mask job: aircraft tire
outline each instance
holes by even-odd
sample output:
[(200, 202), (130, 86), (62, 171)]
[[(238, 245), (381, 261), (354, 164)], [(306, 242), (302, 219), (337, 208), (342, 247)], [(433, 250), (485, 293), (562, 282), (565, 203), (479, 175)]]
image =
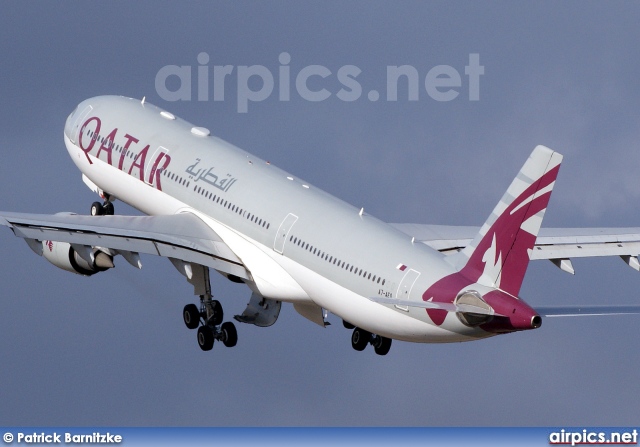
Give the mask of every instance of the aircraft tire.
[(103, 205), (99, 202), (93, 202), (90, 209), (90, 213), (92, 216), (96, 216), (103, 215), (104, 213), (104, 209)]
[(221, 330), (223, 334), (223, 342), (226, 347), (234, 347), (237, 343), (237, 331), (235, 325), (231, 322), (226, 322), (221, 325)]
[(200, 347), (203, 351), (208, 351), (212, 349), (214, 342), (214, 336), (212, 328), (208, 326), (200, 326), (197, 333), (197, 337), (198, 343)]
[(114, 206), (112, 202), (108, 202), (103, 205), (103, 211), (104, 215), (114, 215), (115, 209), (114, 211)]
[(224, 316), (224, 312), (223, 311), (222, 306), (219, 301), (215, 300), (212, 302), (213, 312), (213, 316), (210, 322), (210, 324), (216, 326), (221, 324), (223, 320)]
[(354, 325), (344, 320), (343, 321), (343, 326), (347, 329), (354, 329), (355, 327)]
[(376, 354), (383, 356), (387, 354), (389, 352), (391, 345), (392, 340), (388, 338), (379, 336), (376, 336), (377, 339), (375, 344), (374, 345), (374, 349)]
[(195, 304), (187, 304), (183, 310), (183, 319), (186, 326), (190, 329), (196, 329), (199, 325), (200, 318), (200, 314), (199, 310)]
[(353, 349), (357, 351), (363, 351), (366, 347), (369, 342), (371, 337), (371, 333), (360, 328), (356, 327), (352, 334), (351, 340)]

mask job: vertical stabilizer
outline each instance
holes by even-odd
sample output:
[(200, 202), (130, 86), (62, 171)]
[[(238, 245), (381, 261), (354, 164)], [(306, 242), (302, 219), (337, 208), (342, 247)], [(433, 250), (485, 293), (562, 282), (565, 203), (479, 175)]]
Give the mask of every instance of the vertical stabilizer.
[(461, 273), (470, 280), (487, 286), (499, 288), (513, 295), (518, 295), (530, 258), (530, 252), (534, 247), (558, 172), (562, 159), (562, 155), (544, 146), (537, 146), (524, 165), (473, 241), (459, 253), (450, 258)]

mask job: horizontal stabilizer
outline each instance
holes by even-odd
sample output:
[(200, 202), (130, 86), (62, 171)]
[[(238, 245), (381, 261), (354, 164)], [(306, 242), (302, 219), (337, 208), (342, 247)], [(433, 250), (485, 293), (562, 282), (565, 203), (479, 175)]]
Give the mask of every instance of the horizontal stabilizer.
[(619, 315), (625, 315), (640, 314), (640, 306), (635, 305), (625, 306), (596, 306), (576, 306), (562, 307), (558, 306), (548, 307), (536, 307), (535, 309), (542, 317), (562, 317), (585, 316)]
[[(541, 228), (532, 251), (529, 256), (531, 260), (568, 260), (576, 258), (619, 256), (632, 268), (640, 271), (640, 264), (637, 260), (637, 256), (640, 252), (640, 228)], [(456, 253), (470, 244), (474, 235), (479, 231), (479, 227), (434, 225), (424, 224), (390, 224), (410, 236), (415, 238), (415, 240), (443, 253), (448, 254)], [(554, 262), (559, 268), (563, 267)], [(564, 270), (570, 273), (570, 269)], [(566, 268), (570, 265), (565, 263)]]

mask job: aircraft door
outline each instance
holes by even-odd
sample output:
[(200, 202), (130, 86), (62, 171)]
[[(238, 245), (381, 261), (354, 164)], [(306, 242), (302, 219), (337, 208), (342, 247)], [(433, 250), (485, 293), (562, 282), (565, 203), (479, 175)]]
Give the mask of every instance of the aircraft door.
[(157, 187), (155, 184), (158, 177), (156, 170), (163, 170), (165, 158), (168, 157), (169, 151), (168, 149), (162, 146), (158, 146), (158, 147), (152, 154), (148, 154), (148, 158), (145, 160), (144, 173), (144, 178), (142, 179), (146, 184)]
[[(405, 274), (398, 288), (396, 296), (397, 300), (409, 300), (410, 294), (414, 284), (420, 275), (418, 271), (411, 269), (409, 269)], [(408, 306), (400, 305), (395, 305), (395, 307), (401, 310), (408, 311)]]
[(299, 217), (291, 213), (289, 213), (281, 223), (275, 238), (274, 243), (274, 251), (283, 254), (285, 242), (288, 235), (291, 229)]

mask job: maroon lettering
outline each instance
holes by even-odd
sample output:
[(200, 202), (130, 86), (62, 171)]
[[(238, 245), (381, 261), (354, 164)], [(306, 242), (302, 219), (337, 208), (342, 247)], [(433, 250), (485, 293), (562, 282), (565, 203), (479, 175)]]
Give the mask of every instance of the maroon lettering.
[[(148, 183), (151, 185), (155, 184), (156, 188), (162, 192), (161, 181), (161, 175), (164, 170), (170, 165), (171, 157), (167, 153), (161, 152), (157, 157), (155, 161), (151, 170)], [(160, 162), (164, 157), (164, 164), (159, 168)], [(153, 181), (155, 176), (155, 182)]]
[(125, 157), (128, 152), (131, 143), (138, 143), (139, 141), (138, 139), (126, 133), (124, 137), (128, 140), (127, 141), (121, 154), (118, 166), (118, 169), (123, 170), (123, 165)]
[[(79, 134), (79, 144), (81, 149), (85, 154), (90, 164), (93, 164), (89, 156), (89, 154), (94, 147), (97, 135), (100, 133), (101, 125), (101, 120), (97, 117), (91, 117), (83, 124)], [(92, 137), (88, 146), (84, 147), (82, 139), (85, 128), (93, 121), (97, 123), (94, 131), (94, 135)]]
[(107, 160), (108, 164), (112, 165), (112, 149), (114, 145), (114, 140), (118, 129), (116, 127), (103, 141), (101, 146), (98, 151), (96, 157), (99, 158), (100, 154), (103, 150), (107, 153)]
[(148, 145), (143, 148), (141, 152), (137, 154), (135, 158), (133, 163), (129, 169), (128, 173), (130, 176), (132, 171), (135, 167), (139, 167), (139, 179), (144, 181), (144, 166), (146, 158), (147, 153), (149, 149), (150, 145)]

